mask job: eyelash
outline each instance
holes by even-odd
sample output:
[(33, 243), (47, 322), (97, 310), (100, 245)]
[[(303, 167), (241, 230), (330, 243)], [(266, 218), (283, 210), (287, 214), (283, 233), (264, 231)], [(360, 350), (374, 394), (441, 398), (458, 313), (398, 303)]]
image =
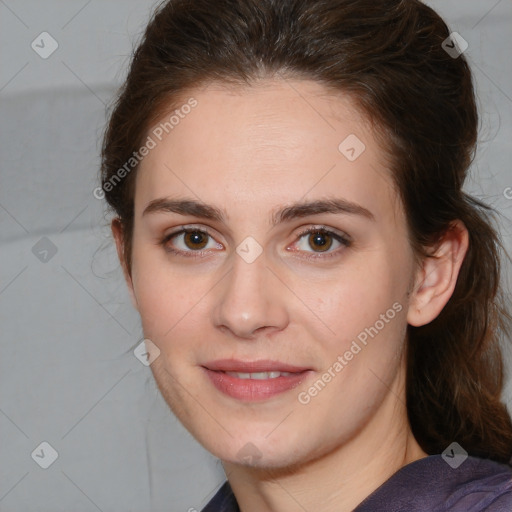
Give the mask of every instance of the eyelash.
[[(191, 251), (183, 251), (167, 246), (167, 243), (173, 238), (184, 233), (198, 233), (206, 235), (213, 238), (211, 234), (203, 229), (199, 229), (190, 227), (166, 235), (159, 243), (168, 252), (177, 255), (187, 257), (199, 258), (207, 256), (208, 250)], [(303, 236), (314, 233), (318, 233), (331, 236), (345, 247), (350, 247), (352, 242), (348, 236), (343, 236), (330, 230), (323, 226), (309, 227), (297, 234), (297, 238), (300, 240)], [(315, 252), (303, 257), (307, 259), (322, 259), (337, 256), (341, 248), (331, 252)]]

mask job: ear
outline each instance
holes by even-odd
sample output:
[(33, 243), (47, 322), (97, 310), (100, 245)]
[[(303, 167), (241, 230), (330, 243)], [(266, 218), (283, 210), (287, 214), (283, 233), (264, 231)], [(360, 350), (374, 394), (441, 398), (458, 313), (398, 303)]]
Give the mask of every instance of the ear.
[(132, 279), (128, 270), (124, 256), (125, 252), (123, 237), (123, 228), (121, 220), (117, 217), (112, 220), (111, 224), (111, 228), (116, 245), (117, 254), (122, 268), (124, 277), (127, 284), (131, 299), (132, 304), (135, 309), (138, 310), (138, 306), (135, 295), (133, 285)]
[(454, 291), (461, 266), (468, 249), (469, 239), (467, 228), (458, 220), (453, 223), (440, 242), (432, 257), (425, 258), (420, 269), (418, 269), (415, 285), (411, 295), (407, 318), (410, 325), (415, 326), (426, 325), (437, 317), (448, 302)]

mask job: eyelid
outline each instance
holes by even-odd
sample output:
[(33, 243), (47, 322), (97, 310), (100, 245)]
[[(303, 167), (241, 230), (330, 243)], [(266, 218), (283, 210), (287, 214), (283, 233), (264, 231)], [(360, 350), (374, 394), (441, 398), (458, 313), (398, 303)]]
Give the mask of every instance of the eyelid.
[[(189, 225), (181, 225), (173, 231), (167, 234), (159, 241), (159, 245), (162, 245), (166, 251), (178, 255), (188, 257), (203, 257), (207, 256), (211, 249), (194, 251), (194, 250), (183, 251), (179, 249), (167, 248), (166, 245), (173, 237), (190, 232), (197, 232), (205, 234), (214, 240), (215, 238), (207, 228), (203, 226)], [(344, 232), (322, 225), (308, 225), (308, 227), (304, 228), (293, 236), (296, 238), (292, 244), (296, 243), (304, 236), (311, 233), (320, 232), (331, 236), (345, 248), (352, 244), (352, 238)], [(311, 259), (325, 259), (331, 256), (336, 256), (343, 248), (339, 248), (334, 251), (326, 251), (322, 252), (294, 250), (289, 252), (304, 252), (309, 255), (302, 258)]]
[(310, 225), (297, 233), (296, 233), (295, 237), (300, 238), (306, 234), (313, 232), (317, 232), (317, 231), (326, 233), (334, 235), (342, 239), (347, 243), (352, 243), (352, 238), (346, 233), (342, 231), (324, 225), (318, 224), (320, 225)]
[(338, 256), (339, 258), (341, 252), (352, 245), (352, 239), (348, 234), (323, 225), (310, 225), (295, 235), (297, 239), (294, 244), (304, 236), (312, 233), (319, 232), (332, 236), (337, 241), (341, 244), (341, 247), (333, 251), (329, 251), (329, 250), (321, 252), (309, 251), (301, 251), (299, 250), (291, 251), (296, 253), (305, 252), (306, 256), (301, 256), (302, 259), (311, 260), (326, 260), (329, 258)]
[(215, 238), (209, 230), (203, 226), (200, 227), (195, 225), (182, 225), (177, 228), (169, 233), (163, 236), (163, 238), (159, 241), (159, 245), (162, 245), (167, 252), (173, 253), (178, 255), (182, 255), (186, 257), (203, 257), (207, 255), (210, 250), (186, 251), (178, 249), (168, 248), (167, 243), (173, 238), (179, 235), (185, 234), (188, 232), (198, 232), (206, 235), (215, 241)]

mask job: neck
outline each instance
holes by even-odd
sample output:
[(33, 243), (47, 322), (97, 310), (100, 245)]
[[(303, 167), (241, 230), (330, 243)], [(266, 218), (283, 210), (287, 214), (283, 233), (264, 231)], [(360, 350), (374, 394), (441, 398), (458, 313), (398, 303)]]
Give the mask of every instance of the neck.
[[(390, 390), (378, 412), (364, 428), (348, 442), (329, 451), (298, 466), (282, 468), (258, 468), (223, 462), (224, 468), (240, 508), (241, 512), (271, 512), (315, 510), (326, 512), (350, 512), (375, 490), (402, 467), (427, 455), (420, 447), (412, 434), (408, 423), (404, 398), (398, 400), (394, 390)], [(392, 387), (399, 391), (400, 386), (404, 397), (405, 393), (397, 380)]]

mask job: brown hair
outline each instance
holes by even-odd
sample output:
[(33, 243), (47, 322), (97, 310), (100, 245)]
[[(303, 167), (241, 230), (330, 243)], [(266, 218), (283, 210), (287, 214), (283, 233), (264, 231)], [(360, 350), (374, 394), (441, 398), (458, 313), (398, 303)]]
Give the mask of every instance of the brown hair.
[(469, 247), (452, 297), (439, 316), (426, 326), (408, 328), (407, 408), (413, 434), (427, 454), (440, 453), (455, 440), (472, 455), (508, 462), (512, 453), (512, 421), (501, 399), (504, 375), (500, 338), (507, 339), (511, 319), (504, 307), (500, 283), (500, 239), (493, 225), (492, 210), (461, 190), (476, 149), (478, 117), (471, 72), (463, 54), (453, 59), (441, 45), (451, 34), (446, 24), (431, 8), (416, 0), (171, 0), (158, 6), (134, 54), (126, 81), (118, 94), (103, 140), (101, 179), (107, 201), (123, 226), (125, 266), (130, 274), (136, 167), (113, 187), (105, 185), (143, 144), (149, 129), (163, 114), (177, 107), (187, 92), (211, 81), (247, 85), (261, 77), (282, 76), (315, 80), (332, 90), (351, 95), (363, 115), (370, 120), (387, 151), (394, 182), (405, 209), (412, 246), (419, 257), (428, 257), (428, 251), (459, 218), (469, 230)]

